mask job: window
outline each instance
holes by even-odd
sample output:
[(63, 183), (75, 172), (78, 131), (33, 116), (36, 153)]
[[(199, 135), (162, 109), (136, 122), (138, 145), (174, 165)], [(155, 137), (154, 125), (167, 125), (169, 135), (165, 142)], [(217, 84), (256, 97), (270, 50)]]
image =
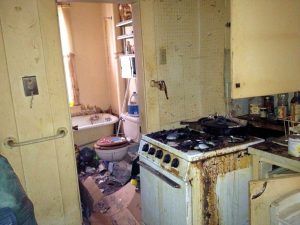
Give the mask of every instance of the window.
[(76, 74), (75, 69), (75, 55), (73, 52), (71, 32), (70, 33), (69, 13), (68, 8), (69, 10), (69, 5), (63, 5), (63, 4), (58, 6), (58, 15), (60, 32), (62, 47), (63, 60), (66, 80), (68, 97), (69, 105), (71, 106), (78, 105), (79, 103), (79, 90), (77, 82)]

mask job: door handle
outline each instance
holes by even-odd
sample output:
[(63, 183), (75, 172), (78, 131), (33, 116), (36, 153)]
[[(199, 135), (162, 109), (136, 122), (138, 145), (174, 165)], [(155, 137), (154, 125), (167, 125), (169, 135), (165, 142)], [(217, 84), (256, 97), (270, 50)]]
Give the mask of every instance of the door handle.
[(141, 161), (138, 161), (138, 163), (141, 167), (145, 169), (160, 179), (164, 181), (172, 187), (175, 188), (180, 188), (181, 186), (172, 180), (161, 173), (154, 169), (148, 165)]
[(152, 88), (153, 87), (157, 87), (160, 91), (164, 91), (165, 93), (166, 98), (167, 100), (169, 99), (168, 94), (167, 87), (165, 81), (163, 80), (155, 81), (157, 80), (151, 80), (150, 84)]

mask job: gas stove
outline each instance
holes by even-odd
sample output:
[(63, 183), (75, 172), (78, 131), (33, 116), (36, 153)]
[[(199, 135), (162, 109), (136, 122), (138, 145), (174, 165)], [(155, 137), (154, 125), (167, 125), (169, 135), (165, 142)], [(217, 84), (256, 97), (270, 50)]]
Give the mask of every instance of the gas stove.
[[(142, 217), (142, 224), (147, 225), (156, 225), (160, 224), (169, 225), (178, 225), (217, 224), (216, 219), (205, 216), (215, 213), (210, 209), (216, 209), (219, 204), (213, 201), (209, 203), (204, 199), (209, 194), (213, 196), (212, 199), (217, 199), (216, 194), (216, 187), (210, 184), (218, 184), (218, 173), (222, 176), (222, 182), (226, 173), (235, 173), (234, 170), (238, 170), (240, 164), (240, 160), (247, 162), (248, 158), (247, 151), (248, 146), (265, 141), (262, 139), (249, 136), (217, 136), (185, 127), (175, 129), (159, 131), (142, 136), (139, 148), (139, 156), (141, 187)], [(236, 176), (242, 173), (243, 178), (235, 178), (239, 181), (245, 181), (245, 187), (248, 181), (244, 177), (250, 177), (250, 167), (241, 173), (237, 171)], [(236, 220), (236, 224), (246, 219), (242, 216), (248, 212), (247, 206), (244, 211)], [(236, 199), (245, 199), (241, 195), (247, 195), (245, 188), (245, 192), (240, 191), (236, 193)], [(231, 180), (226, 181), (226, 190), (230, 190), (234, 189)], [(229, 215), (236, 215), (235, 211), (236, 207), (232, 206), (229, 210)], [(220, 208), (226, 208), (228, 205), (221, 203)], [(227, 196), (221, 196), (220, 199), (227, 199)], [(215, 205), (211, 207), (207, 207), (211, 204)], [(235, 202), (233, 199), (229, 202)], [(223, 169), (218, 170), (219, 167)]]

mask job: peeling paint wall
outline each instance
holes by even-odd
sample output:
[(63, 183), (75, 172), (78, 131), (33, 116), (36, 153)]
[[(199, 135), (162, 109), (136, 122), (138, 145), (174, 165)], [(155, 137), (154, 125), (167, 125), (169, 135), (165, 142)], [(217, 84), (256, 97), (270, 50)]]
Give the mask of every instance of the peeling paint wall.
[[(225, 113), (224, 88), (224, 79), (223, 75), (224, 65), (224, 49), (225, 43), (224, 39), (225, 31), (225, 0), (140, 0), (143, 43), (145, 78), (144, 76), (145, 101), (145, 110), (147, 114), (143, 119), (147, 120), (147, 130), (150, 131), (173, 127), (178, 125), (179, 121), (189, 119), (197, 119), (202, 116), (206, 116), (216, 112), (221, 113)], [(152, 79), (157, 80), (162, 80), (166, 81), (169, 97), (168, 101), (163, 92), (154, 87), (150, 87), (150, 82)], [(166, 50), (166, 62), (163, 62), (163, 51)]]
[(113, 15), (113, 4), (77, 2), (71, 4), (69, 8), (71, 29), (72, 31), (71, 35), (74, 43), (75, 65), (75, 70), (77, 77), (80, 93), (80, 103), (85, 105), (100, 106), (103, 110), (107, 110), (111, 106), (114, 113), (119, 113), (118, 86), (118, 80), (116, 79), (118, 76), (118, 67), (117, 60), (114, 54), (116, 54), (116, 48), (115, 50), (116, 41), (114, 34), (115, 21), (112, 19)]

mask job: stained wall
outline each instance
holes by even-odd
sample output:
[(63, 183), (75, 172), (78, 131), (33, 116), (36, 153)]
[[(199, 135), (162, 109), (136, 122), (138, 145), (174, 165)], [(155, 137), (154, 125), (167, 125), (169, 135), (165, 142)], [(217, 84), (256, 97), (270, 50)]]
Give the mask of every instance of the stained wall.
[(119, 93), (119, 85), (121, 92), (124, 88), (124, 83), (118, 79), (118, 68), (117, 47), (114, 37), (115, 31), (114, 7), (112, 4), (98, 3), (87, 3), (78, 2), (70, 4), (70, 15), (72, 35), (75, 57), (75, 67), (80, 93), (80, 103), (87, 105), (95, 105), (100, 106), (103, 110), (107, 109), (111, 106), (114, 113), (119, 113), (120, 102)]
[[(216, 112), (221, 114), (225, 112), (224, 88), (224, 61), (226, 10), (228, 10), (225, 0), (186, 0), (178, 1), (166, 0), (162, 1), (148, 0), (142, 0), (140, 4), (143, 47), (143, 51), (144, 57), (143, 64), (145, 72), (143, 87), (145, 102), (143, 106), (142, 112), (145, 122), (144, 126), (150, 131), (177, 126), (180, 120), (195, 119), (212, 114)], [(164, 93), (156, 88), (150, 86), (150, 80), (164, 80), (167, 85), (169, 99), (167, 100)], [(166, 53), (166, 62), (162, 62), (164, 50)]]

